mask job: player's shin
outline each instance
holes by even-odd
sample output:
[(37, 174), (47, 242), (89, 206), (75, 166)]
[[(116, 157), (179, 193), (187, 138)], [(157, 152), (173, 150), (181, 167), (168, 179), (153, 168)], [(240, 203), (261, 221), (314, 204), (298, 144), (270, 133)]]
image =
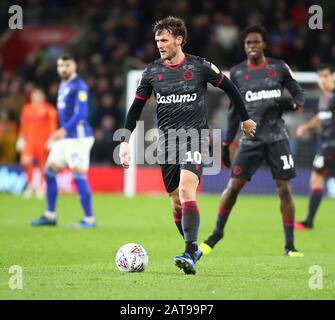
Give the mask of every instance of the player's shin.
[(91, 192), (87, 179), (86, 174), (80, 173), (74, 173), (74, 179), (81, 204), (84, 211), (84, 221), (91, 223), (95, 222), (94, 221), (94, 218), (92, 206), (92, 201)]
[(307, 218), (305, 222), (305, 224), (309, 227), (313, 227), (314, 218), (321, 202), (323, 197), (323, 189), (312, 189), (311, 192), (309, 200), (309, 209)]
[(179, 212), (175, 210), (174, 209), (173, 214), (174, 221), (179, 232), (184, 239), (184, 235), (182, 225), (182, 214), (179, 210)]
[(55, 215), (56, 208), (56, 204), (58, 192), (57, 182), (56, 178), (57, 176), (57, 172), (52, 169), (53, 168), (47, 167), (45, 171), (46, 186), (47, 184), (46, 191), (47, 209), (46, 214), (48, 214), (48, 219), (56, 218), (56, 213)]
[(282, 214), (282, 219), (284, 231), (285, 239), (285, 249), (288, 250), (293, 250), (295, 249), (294, 244), (294, 214), (292, 215), (288, 215)]
[(199, 225), (200, 225), (200, 216), (198, 207), (196, 201), (190, 201), (182, 203), (182, 226), (184, 235), (185, 245), (185, 252), (189, 253), (194, 260), (194, 254), (198, 247), (197, 245)]
[(225, 209), (224, 207), (220, 207), (217, 216), (216, 224), (212, 234), (205, 242), (206, 244), (212, 248), (223, 238), (224, 228), (229, 217), (231, 210), (229, 209)]

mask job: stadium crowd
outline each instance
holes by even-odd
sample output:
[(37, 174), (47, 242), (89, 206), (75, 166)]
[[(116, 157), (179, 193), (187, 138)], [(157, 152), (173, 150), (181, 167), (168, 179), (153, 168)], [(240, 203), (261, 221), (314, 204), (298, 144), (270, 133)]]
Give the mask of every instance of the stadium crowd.
[[(71, 52), (78, 60), (78, 72), (87, 82), (90, 89), (89, 120), (95, 132), (96, 142), (92, 151), (92, 161), (96, 163), (113, 163), (112, 155), (115, 144), (112, 140), (113, 132), (122, 125), (125, 114), (125, 78), (128, 70), (144, 68), (146, 64), (158, 57), (152, 31), (153, 22), (167, 15), (176, 15), (184, 18), (189, 29), (189, 35), (185, 50), (189, 53), (207, 57), (224, 71), (245, 58), (239, 47), (239, 32), (248, 25), (263, 24), (269, 32), (267, 55), (285, 60), (293, 70), (306, 71), (314, 70), (321, 62), (335, 64), (335, 41), (333, 35), (335, 28), (335, 20), (329, 16), (335, 11), (333, 2), (318, 1), (324, 12), (323, 30), (311, 30), (308, 26), (309, 13), (308, 8), (316, 1), (302, 0), (255, 1), (165, 0), (119, 0), (111, 1), (103, 0), (72, 2), (61, 0), (14, 1), (23, 7), (24, 17), (24, 25), (46, 25), (51, 24), (66, 25), (79, 24), (82, 36), (65, 48), (55, 47), (45, 47), (26, 55), (24, 61), (12, 72), (5, 72), (2, 68), (0, 59), (0, 163), (16, 162), (18, 157), (15, 147), (21, 108), (27, 100), (31, 89), (36, 85), (44, 90), (50, 102), (55, 106), (59, 81), (56, 71), (55, 58), (63, 51)], [(8, 32), (8, 7), (12, 1), (1, 1), (0, 36)]]

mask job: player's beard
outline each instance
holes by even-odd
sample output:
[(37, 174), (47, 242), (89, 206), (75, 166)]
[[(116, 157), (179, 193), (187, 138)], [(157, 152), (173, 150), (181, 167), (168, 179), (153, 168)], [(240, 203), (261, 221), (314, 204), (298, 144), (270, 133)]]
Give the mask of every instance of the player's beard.
[(71, 77), (71, 74), (69, 73), (63, 73), (65, 72), (59, 74), (59, 75), (61, 79), (61, 80), (66, 81)]

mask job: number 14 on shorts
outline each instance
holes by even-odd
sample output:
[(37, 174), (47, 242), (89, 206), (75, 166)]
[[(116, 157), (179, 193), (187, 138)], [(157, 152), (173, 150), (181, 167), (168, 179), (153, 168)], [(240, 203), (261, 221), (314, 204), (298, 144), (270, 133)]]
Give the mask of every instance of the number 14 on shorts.
[(294, 162), (293, 158), (291, 154), (287, 155), (284, 155), (280, 157), (283, 162), (283, 170), (288, 170), (294, 168)]

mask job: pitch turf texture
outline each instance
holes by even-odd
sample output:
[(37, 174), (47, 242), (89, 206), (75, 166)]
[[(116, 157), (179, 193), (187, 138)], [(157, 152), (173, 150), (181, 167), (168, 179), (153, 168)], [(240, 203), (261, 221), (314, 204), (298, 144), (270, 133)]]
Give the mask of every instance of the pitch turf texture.
[[(30, 219), (38, 217), (44, 209), (44, 200), (28, 200), (8, 195), (0, 195), (0, 299), (335, 299), (335, 293), (335, 217), (334, 200), (325, 199), (321, 206), (315, 231), (296, 234), (296, 246), (306, 255), (302, 258), (283, 257), (283, 235), (277, 197), (261, 197), (241, 196), (231, 216), (224, 239), (211, 254), (202, 258), (198, 264), (196, 276), (184, 276), (173, 264), (173, 257), (183, 251), (183, 242), (174, 225), (168, 198), (164, 196), (138, 196), (131, 200), (119, 195), (94, 195), (94, 205), (98, 227), (93, 230), (70, 230), (66, 225), (81, 219), (81, 210), (76, 196), (61, 196), (58, 203), (59, 223), (58, 227), (31, 228), (27, 223)], [(114, 262), (115, 254), (119, 247), (128, 242), (137, 242), (145, 247), (149, 255), (149, 265), (144, 273), (130, 274), (118, 272)], [(200, 239), (204, 239), (212, 229), (215, 220), (218, 196), (201, 195), (198, 200), (201, 213)], [(9, 290), (9, 267), (16, 264), (23, 268), (23, 290)], [(308, 288), (313, 274), (309, 274), (312, 265), (321, 266), (323, 273), (323, 289)], [(308, 198), (296, 197), (297, 217), (302, 218), (306, 210)]]

